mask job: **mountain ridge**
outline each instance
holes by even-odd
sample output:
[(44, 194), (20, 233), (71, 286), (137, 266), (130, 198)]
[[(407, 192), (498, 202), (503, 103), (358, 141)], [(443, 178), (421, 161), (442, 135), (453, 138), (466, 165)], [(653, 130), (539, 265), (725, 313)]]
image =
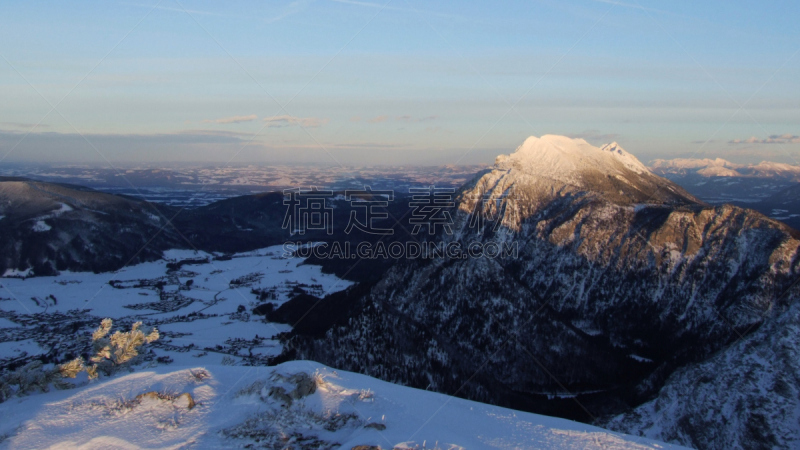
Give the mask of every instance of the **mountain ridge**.
[(160, 259), (162, 250), (181, 245), (181, 240), (172, 228), (168, 227), (159, 207), (140, 200), (101, 192), (81, 187), (40, 182), (17, 178), (0, 178), (0, 232), (4, 238), (0, 240), (0, 275), (11, 274), (21, 276), (54, 274), (61, 270), (87, 270), (96, 272), (114, 270), (126, 264)]
[[(798, 297), (795, 281), (800, 271), (800, 236), (795, 230), (762, 214), (730, 205), (712, 207), (697, 201), (673, 183), (650, 173), (636, 173), (615, 163), (610, 174), (570, 162), (558, 165), (545, 158), (546, 171), (529, 170), (521, 162), (536, 162), (537, 140), (520, 155), (499, 158), (495, 167), (477, 177), (460, 191), (454, 214), (454, 235), (440, 233), (436, 238), (445, 242), (518, 244), (519, 254), (514, 258), (443, 259), (399, 262), (360, 302), (361, 313), (328, 331), (324, 339), (295, 338), (297, 356), (393, 381), (538, 412), (592, 422), (599, 416), (620, 414), (656, 397), (670, 375), (680, 368), (698, 364), (771, 319), (767, 312), (787, 309)], [(551, 174), (553, 166), (568, 169), (566, 180), (535, 176), (539, 173)], [(478, 218), (487, 224), (477, 230), (470, 226)], [(707, 432), (725, 424), (712, 421)], [(561, 150), (547, 143), (546, 153)], [(625, 431), (639, 433), (634, 425)]]

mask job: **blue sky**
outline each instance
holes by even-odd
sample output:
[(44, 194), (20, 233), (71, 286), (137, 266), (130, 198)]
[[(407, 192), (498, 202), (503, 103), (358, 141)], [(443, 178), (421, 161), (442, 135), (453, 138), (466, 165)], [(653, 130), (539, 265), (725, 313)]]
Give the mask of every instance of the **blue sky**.
[(798, 2), (675, 1), (662, 2), (638, 0), (528, 1), (307, 0), (251, 2), (142, 0), (119, 2), (5, 2), (0, 8), (0, 153), (6, 162), (35, 161), (75, 163), (159, 163), (163, 162), (377, 164), (466, 164), (491, 162), (498, 153), (509, 153), (529, 135), (560, 134), (583, 137), (595, 144), (615, 140), (645, 162), (654, 158), (721, 157), (738, 162), (772, 160), (795, 163), (800, 157), (800, 31)]

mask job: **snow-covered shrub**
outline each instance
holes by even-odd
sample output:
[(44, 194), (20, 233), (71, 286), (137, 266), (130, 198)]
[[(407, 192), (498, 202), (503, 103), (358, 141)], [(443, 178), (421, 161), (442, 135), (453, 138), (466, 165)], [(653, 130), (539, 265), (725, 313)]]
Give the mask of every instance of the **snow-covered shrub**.
[(250, 397), (264, 403), (258, 414), (251, 416), (238, 425), (222, 430), (222, 436), (249, 441), (245, 446), (249, 448), (282, 449), (290, 447), (300, 449), (339, 449), (339, 445), (332, 440), (338, 430), (348, 427), (355, 429), (363, 427), (366, 423), (354, 412), (342, 412), (335, 410), (316, 411), (306, 405), (303, 399), (315, 393), (320, 384), (325, 382), (320, 371), (313, 374), (302, 372), (287, 375), (273, 372), (268, 379), (259, 379), (239, 391), (235, 397)]
[(94, 355), (90, 359), (93, 365), (87, 365), (83, 358), (79, 357), (73, 360), (53, 368), (47, 367), (40, 361), (33, 361), (11, 372), (0, 374), (0, 404), (13, 396), (24, 395), (33, 392), (47, 392), (51, 386), (61, 389), (73, 387), (71, 383), (66, 382), (63, 378), (74, 378), (83, 371), (87, 372), (89, 378), (98, 378), (98, 369), (109, 376), (122, 367), (134, 363), (139, 355), (139, 350), (142, 345), (155, 341), (160, 336), (155, 328), (143, 330), (141, 322), (137, 322), (132, 325), (131, 331), (125, 332), (118, 331), (109, 336), (113, 323), (111, 319), (104, 319), (92, 335), (92, 340)]
[(33, 361), (11, 372), (0, 374), (0, 404), (13, 396), (26, 395), (32, 392), (48, 392), (51, 386), (61, 389), (65, 389), (72, 386), (63, 380), (59, 368), (51, 368), (45, 367), (41, 361)]
[(200, 383), (207, 379), (211, 377), (211, 376), (207, 370), (200, 368), (202, 369), (190, 370), (189, 369), (189, 373), (193, 382)]
[(363, 389), (359, 391), (357, 399), (360, 401), (364, 402), (369, 401), (374, 401), (374, 394), (372, 390), (368, 389)]
[(325, 379), (325, 374), (324, 374), (319, 370), (315, 370), (315, 371), (311, 376), (312, 379), (315, 386), (318, 387), (324, 386), (326, 384)]
[(75, 378), (81, 371), (85, 370), (84, 362), (82, 358), (78, 358), (63, 364), (58, 367), (60, 373), (62, 377), (69, 378)]
[(155, 341), (160, 337), (157, 328), (148, 329), (142, 328), (142, 322), (137, 322), (132, 325), (131, 331), (127, 332), (117, 331), (109, 336), (113, 323), (111, 319), (107, 318), (102, 321), (100, 326), (93, 332), (92, 341), (94, 355), (89, 359), (93, 364), (88, 366), (81, 357), (59, 366), (60, 374), (65, 377), (74, 378), (82, 371), (86, 371), (89, 377), (93, 379), (98, 377), (98, 369), (106, 375), (110, 375), (123, 367), (135, 363), (139, 354), (139, 348), (145, 344)]

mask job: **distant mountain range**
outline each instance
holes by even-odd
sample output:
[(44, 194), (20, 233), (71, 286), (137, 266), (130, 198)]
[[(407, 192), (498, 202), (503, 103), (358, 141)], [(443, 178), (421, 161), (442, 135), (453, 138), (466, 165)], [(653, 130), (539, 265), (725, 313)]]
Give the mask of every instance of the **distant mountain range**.
[(659, 159), (653, 161), (650, 166), (651, 172), (664, 176), (669, 174), (678, 175), (686, 175), (693, 174), (705, 177), (749, 177), (772, 178), (783, 178), (800, 182), (800, 166), (766, 161), (755, 164), (736, 164), (720, 158), (712, 159), (703, 159), (680, 158), (667, 160)]
[(407, 192), (410, 186), (421, 186), (458, 187), (484, 166), (390, 166), (350, 167), (319, 165), (259, 165), (212, 167), (203, 166), (151, 167), (93, 167), (7, 164), (0, 168), (0, 176), (12, 176), (53, 183), (66, 183), (84, 186), (105, 192), (126, 195), (170, 206), (204, 206), (222, 199), (257, 193), (274, 192), (289, 188), (309, 189), (313, 186), (323, 189), (343, 190), (361, 188), (368, 184), (374, 189), (390, 189)]
[(686, 159), (654, 160), (649, 168), (653, 173), (663, 176), (675, 182), (702, 200), (714, 204), (728, 203), (755, 209), (772, 218), (783, 221), (796, 229), (800, 229), (800, 200), (795, 193), (800, 185), (800, 166), (764, 161), (757, 164), (736, 164), (723, 159)]

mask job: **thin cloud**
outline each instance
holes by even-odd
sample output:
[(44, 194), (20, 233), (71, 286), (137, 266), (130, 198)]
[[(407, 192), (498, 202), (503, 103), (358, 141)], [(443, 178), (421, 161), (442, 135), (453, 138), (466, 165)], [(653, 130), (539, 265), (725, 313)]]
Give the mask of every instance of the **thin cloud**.
[(137, 7), (151, 9), (156, 9), (165, 11), (169, 11), (192, 14), (221, 17), (240, 18), (245, 18), (245, 16), (225, 14), (216, 12), (199, 10), (178, 8), (160, 5), (150, 5), (138, 3), (126, 2), (120, 2), (120, 4)]
[(333, 148), (344, 149), (351, 148), (355, 149), (366, 148), (402, 148), (406, 146), (402, 144), (373, 143), (342, 143), (332, 145)]
[(598, 3), (610, 4), (613, 5), (627, 8), (643, 10), (644, 11), (648, 11), (665, 14), (669, 14), (669, 12), (663, 10), (641, 6), (642, 5), (629, 3), (613, 0), (591, 0)]
[(407, 123), (415, 123), (426, 122), (438, 119), (439, 116), (434, 115), (422, 117), (420, 118), (409, 115), (405, 115), (393, 117), (393, 118), (387, 115), (381, 115), (365, 121), (368, 123), (381, 123), (386, 122), (390, 120)]
[(240, 115), (223, 118), (215, 119), (211, 119), (203, 120), (203, 123), (231, 124), (255, 121), (258, 117), (254, 114), (252, 115)]
[(730, 144), (795, 144), (800, 143), (800, 136), (788, 133), (780, 135), (771, 135), (767, 138), (761, 139), (754, 136), (744, 139), (735, 139), (728, 142)]
[(120, 2), (120, 4), (143, 8), (184, 13), (192, 15), (199, 15), (217, 17), (241, 19), (251, 19), (260, 20), (269, 23), (274, 23), (304, 10), (310, 0), (297, 0), (290, 3), (279, 13), (273, 17), (265, 18), (261, 18), (250, 15), (242, 15), (222, 13), (218, 12), (192, 9), (188, 9), (159, 5), (154, 6), (145, 4), (130, 2)]
[(354, 0), (329, 0), (333, 2), (368, 8), (395, 11), (409, 13), (421, 14), (446, 18), (463, 20), (466, 19), (462, 16), (437, 12), (428, 10), (422, 10), (410, 8), (404, 8), (383, 4)]
[[(340, 143), (326, 142), (322, 144), (327, 148), (332, 149), (354, 149), (387, 148), (407, 148), (408, 144), (396, 144), (367, 142), (351, 142)], [(278, 149), (319, 149), (320, 147), (318, 143), (300, 144), (293, 140), (284, 140), (281, 145), (277, 145), (274, 143), (270, 143), (269, 148)]]
[(280, 116), (275, 116), (267, 117), (262, 120), (268, 125), (266, 126), (273, 128), (293, 126), (297, 125), (306, 128), (316, 128), (324, 125), (329, 122), (329, 118), (322, 118), (310, 117), (304, 118), (286, 115), (282, 115)]
[(389, 118), (389, 116), (385, 115), (381, 115), (374, 118), (366, 120), (366, 122), (371, 123), (379, 123), (386, 122)]
[(428, 133), (436, 134), (437, 133), (453, 133), (450, 131), (442, 129), (442, 127), (437, 126), (435, 127), (426, 127), (424, 131)]
[(395, 120), (403, 122), (425, 122), (434, 120), (438, 119), (438, 116), (434, 115), (418, 118), (408, 115), (401, 116), (395, 117)]
[[(194, 136), (207, 136), (224, 137), (231, 138), (242, 139), (253, 136), (253, 133), (236, 132), (232, 131), (214, 130), (203, 130), (192, 129), (186, 130), (178, 131), (174, 133), (168, 133), (173, 135)], [(166, 134), (161, 134), (162, 137)]]
[(26, 138), (20, 142), (21, 131), (11, 132), (0, 130), (0, 148), (10, 148), (17, 145), (5, 160), (11, 162), (56, 162), (69, 164), (91, 162), (106, 164), (111, 160), (116, 164), (123, 162), (185, 161), (224, 161), (235, 155), (246, 145), (250, 151), (263, 148), (263, 142), (250, 139), (252, 135), (216, 130), (183, 130), (170, 133), (151, 133), (137, 134), (89, 133), (85, 134), (37, 131), (27, 134)]
[(285, 18), (305, 10), (305, 9), (309, 2), (309, 0), (297, 0), (288, 4), (283, 10), (283, 11), (274, 17), (264, 20), (268, 23), (272, 23), (277, 22)]
[(9, 122), (0, 122), (0, 124), (9, 126), (17, 128), (21, 128), (25, 129), (37, 127), (35, 128), (49, 128), (49, 124), (37, 124), (31, 123)]
[(586, 130), (579, 133), (571, 134), (566, 135), (571, 138), (578, 138), (583, 139), (589, 141), (597, 141), (608, 142), (617, 140), (619, 138), (619, 134), (613, 133), (602, 133), (600, 130)]

